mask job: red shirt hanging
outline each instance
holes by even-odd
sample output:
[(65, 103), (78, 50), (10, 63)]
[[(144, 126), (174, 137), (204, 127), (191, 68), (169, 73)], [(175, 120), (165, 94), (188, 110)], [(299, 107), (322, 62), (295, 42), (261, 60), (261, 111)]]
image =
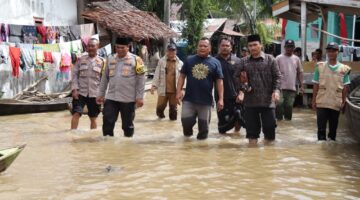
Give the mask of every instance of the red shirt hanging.
[(15, 77), (19, 77), (20, 63), (20, 48), (13, 47), (9, 47), (9, 55), (11, 59), (12, 69), (12, 75)]

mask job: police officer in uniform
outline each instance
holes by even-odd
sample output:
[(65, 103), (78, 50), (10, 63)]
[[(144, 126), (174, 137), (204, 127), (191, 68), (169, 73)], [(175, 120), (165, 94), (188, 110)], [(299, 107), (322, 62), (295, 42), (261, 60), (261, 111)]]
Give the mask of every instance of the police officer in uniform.
[(117, 38), (116, 43), (116, 53), (108, 58), (107, 65), (103, 74), (96, 103), (100, 104), (104, 102), (103, 119), (103, 136), (114, 136), (114, 128), (120, 111), (122, 123), (122, 127), (125, 137), (132, 137), (134, 133), (134, 126), (133, 122), (135, 114), (135, 108), (143, 107), (143, 102), (145, 82), (145, 75), (144, 66), (141, 58), (133, 54), (129, 53), (129, 45), (131, 40), (127, 38)]
[(77, 129), (79, 121), (83, 111), (84, 106), (86, 105), (88, 109), (88, 115), (91, 122), (90, 129), (97, 129), (96, 119), (100, 111), (100, 106), (96, 102), (96, 98), (98, 90), (100, 84), (101, 74), (102, 70), (105, 65), (105, 60), (97, 55), (97, 51), (99, 46), (99, 41), (93, 37), (89, 42), (88, 49), (88, 54), (81, 57), (77, 62), (73, 68), (72, 73), (72, 95), (73, 99), (72, 104), (72, 114), (71, 129)]

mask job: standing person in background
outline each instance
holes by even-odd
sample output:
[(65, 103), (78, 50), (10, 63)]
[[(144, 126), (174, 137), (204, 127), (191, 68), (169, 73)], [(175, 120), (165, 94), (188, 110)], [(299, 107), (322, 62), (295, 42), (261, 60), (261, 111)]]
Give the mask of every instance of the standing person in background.
[(244, 46), (241, 50), (241, 58), (247, 57), (249, 54), (248, 49), (245, 47)]
[[(256, 145), (261, 132), (261, 128), (265, 136), (265, 142), (271, 142), (275, 140), (276, 119), (275, 118), (275, 106), (280, 97), (280, 93), (281, 75), (276, 60), (272, 55), (266, 54), (262, 51), (262, 45), (259, 35), (250, 35), (247, 42), (250, 53), (250, 56), (241, 59), (240, 64), (235, 73), (235, 77), (239, 79), (242, 85), (246, 83), (251, 86), (251, 89), (244, 89), (239, 92), (239, 99), (243, 101), (245, 108), (246, 136), (249, 140), (249, 145)], [(243, 78), (245, 73), (248, 78)], [(240, 88), (249, 88), (240, 86)]]
[(107, 66), (103, 74), (98, 94), (97, 101), (98, 104), (104, 103), (103, 118), (103, 136), (114, 136), (114, 128), (120, 111), (123, 131), (125, 137), (132, 137), (134, 133), (134, 126), (133, 122), (135, 115), (135, 108), (139, 108), (143, 106), (144, 91), (145, 85), (145, 72), (143, 63), (140, 57), (133, 54), (129, 53), (129, 45), (131, 40), (128, 38), (117, 38), (116, 43), (116, 54), (108, 58)]
[(304, 90), (303, 83), (303, 69), (299, 58), (293, 54), (294, 47), (295, 49), (295, 44), (293, 40), (286, 40), (285, 43), (285, 53), (280, 55), (276, 57), (276, 60), (281, 73), (281, 94), (279, 103), (276, 108), (276, 118), (279, 120), (283, 120), (285, 117), (285, 120), (292, 120), (292, 112), (295, 99), (297, 92), (296, 86), (297, 80), (300, 85), (300, 94), (303, 94)]
[[(213, 99), (212, 90), (215, 83), (218, 95), (217, 108), (218, 111), (222, 110), (224, 105), (223, 98), (223, 74), (221, 69), (221, 65), (218, 60), (210, 55), (211, 49), (211, 44), (209, 38), (203, 38), (198, 42), (197, 55), (189, 56), (183, 64), (177, 86), (177, 100), (179, 104), (183, 101), (181, 118), (184, 136), (189, 137), (193, 136), (193, 127), (198, 119), (198, 127), (199, 132), (197, 136), (197, 140), (203, 140), (208, 138), (209, 126), (211, 114), (211, 110), (213, 103)], [(185, 97), (182, 90), (184, 85), (185, 79), (187, 80)]]
[(169, 116), (170, 120), (177, 120), (177, 109), (176, 90), (176, 86), (177, 82), (183, 62), (176, 56), (177, 49), (175, 44), (169, 44), (167, 48), (166, 56), (161, 58), (155, 71), (154, 79), (152, 83), (151, 94), (153, 94), (156, 89), (158, 93), (158, 100), (157, 104), (156, 113), (159, 118), (165, 118), (164, 111), (169, 102)]
[[(327, 45), (326, 52), (329, 61), (317, 63), (314, 74), (313, 81), (315, 84), (313, 90), (313, 100), (312, 105), (313, 109), (317, 111), (317, 122), (318, 130), (317, 135), (319, 141), (329, 139), (335, 141), (337, 132), (338, 122), (340, 111), (344, 111), (346, 103), (346, 99), (349, 89), (348, 85), (350, 84), (350, 67), (341, 63), (337, 61), (337, 57), (339, 52), (339, 48), (338, 43), (332, 42)], [(326, 137), (326, 128), (329, 121), (329, 130), (328, 137)]]
[[(297, 47), (295, 48), (293, 53), (295, 53), (293, 54), (297, 56), (301, 59), (299, 60), (302, 60), (302, 51), (301, 47)], [(305, 61), (309, 61), (309, 59), (307, 55), (305, 55)]]
[(86, 105), (88, 109), (88, 114), (91, 123), (90, 126), (91, 129), (96, 129), (97, 127), (96, 121), (97, 117), (100, 112), (100, 106), (96, 102), (96, 98), (100, 83), (102, 73), (105, 63), (104, 59), (96, 55), (99, 45), (99, 40), (92, 38), (89, 42), (87, 50), (88, 54), (81, 57), (77, 62), (73, 68), (72, 73), (72, 95), (73, 99), (72, 104), (72, 114), (71, 129), (78, 129), (79, 120), (82, 114), (84, 106)]
[(319, 55), (318, 57), (318, 52), (315, 51), (311, 53), (312, 60), (311, 61), (316, 63), (320, 60), (318, 60)]
[[(218, 129), (220, 134), (224, 134), (228, 131), (235, 127), (236, 132), (240, 131), (241, 126), (244, 126), (243, 114), (244, 110), (237, 97), (238, 80), (234, 76), (236, 66), (238, 66), (240, 62), (239, 58), (231, 55), (233, 45), (231, 39), (227, 38), (221, 38), (219, 46), (219, 54), (216, 58), (220, 61), (224, 77), (223, 81), (224, 87), (224, 109), (217, 112), (218, 118)], [(218, 95), (215, 91), (215, 96), (216, 102), (218, 99)]]
[(323, 53), (322, 49), (317, 49), (314, 51), (318, 54), (316, 54), (317, 58), (317, 62), (323, 61)]

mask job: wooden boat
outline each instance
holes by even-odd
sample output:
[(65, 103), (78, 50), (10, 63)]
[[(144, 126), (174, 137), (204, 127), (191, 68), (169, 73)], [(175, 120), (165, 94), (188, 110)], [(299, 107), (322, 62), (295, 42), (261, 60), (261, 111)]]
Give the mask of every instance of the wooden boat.
[(25, 147), (27, 145), (22, 145), (20, 146), (19, 146), (11, 148), (0, 150), (0, 173), (6, 170), (12, 163)]
[(24, 101), (11, 99), (0, 99), (0, 116), (18, 114), (38, 113), (42, 112), (46, 112), (59, 111), (68, 109), (71, 98), (61, 98), (53, 101), (31, 102)]
[(38, 88), (40, 84), (41, 85), (46, 83), (48, 77), (44, 76), (21, 92), (17, 94), (14, 98), (8, 99), (0, 99), (0, 116), (18, 114), (36, 113), (45, 112), (59, 111), (68, 109), (71, 100), (70, 96), (71, 86), (69, 83), (64, 89), (63, 92), (59, 93), (45, 94), (42, 90)]
[(347, 99), (347, 104), (345, 113), (348, 125), (352, 133), (360, 140), (360, 86), (358, 86), (351, 92)]

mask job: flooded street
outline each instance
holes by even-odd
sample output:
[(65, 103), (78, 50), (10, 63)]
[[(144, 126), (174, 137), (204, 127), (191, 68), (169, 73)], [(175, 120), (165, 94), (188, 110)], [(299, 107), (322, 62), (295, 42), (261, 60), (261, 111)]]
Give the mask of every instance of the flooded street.
[(158, 120), (155, 114), (156, 97), (147, 93), (144, 108), (138, 110), (135, 122), (135, 136), (131, 139), (122, 137), (121, 123), (119, 120), (116, 126), (117, 138), (101, 138), (102, 116), (98, 120), (99, 129), (89, 132), (89, 119), (82, 117), (78, 131), (69, 131), (71, 117), (68, 111), (49, 113), (0, 117), (0, 148), (26, 143), (27, 146), (10, 168), (0, 176), (0, 199), (65, 199), (70, 200), (93, 199), (295, 199), (360, 199), (360, 146), (347, 131), (344, 119), (340, 124), (337, 142), (317, 143), (315, 114), (309, 110), (296, 110), (293, 122), (280, 122), (277, 131), (277, 142), (271, 146), (264, 146), (262, 140), (257, 148), (248, 148), (244, 130), (239, 134), (231, 134), (227, 136), (220, 136), (217, 132), (217, 117), (213, 111), (209, 140), (199, 142), (194, 138), (184, 141), (180, 121)]

